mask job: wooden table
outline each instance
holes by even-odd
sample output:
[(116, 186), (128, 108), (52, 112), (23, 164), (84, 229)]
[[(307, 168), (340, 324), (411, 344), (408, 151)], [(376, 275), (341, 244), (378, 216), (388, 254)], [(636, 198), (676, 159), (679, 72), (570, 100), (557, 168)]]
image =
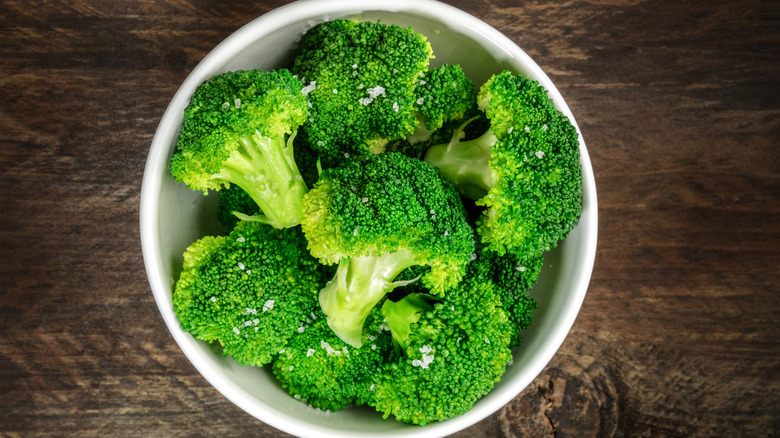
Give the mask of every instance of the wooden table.
[[(599, 249), (589, 292), (572, 332), (544, 372), (508, 406), (455, 437), (588, 436), (779, 436), (780, 430), (780, 17), (775, 2), (758, 0), (704, 1), (456, 1), (448, 1), (495, 26), (524, 48), (556, 82), (578, 120), (591, 155), (598, 186), (600, 213)], [(153, 299), (142, 263), (138, 222), (139, 191), (148, 147), (164, 109), (184, 78), (211, 48), (239, 27), (285, 1), (36, 1), (4, 0), (0, 6), (0, 394), (0, 435), (12, 437), (49, 436), (286, 436), (252, 418), (218, 394), (192, 367), (166, 330)]]

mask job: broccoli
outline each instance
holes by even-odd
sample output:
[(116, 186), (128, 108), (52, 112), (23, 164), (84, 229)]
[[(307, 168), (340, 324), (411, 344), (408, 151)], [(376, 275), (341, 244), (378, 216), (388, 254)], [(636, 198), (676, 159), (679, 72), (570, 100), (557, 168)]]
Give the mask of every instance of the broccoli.
[(177, 148), (170, 162), (170, 170), (176, 180), (205, 193), (210, 189), (219, 190), (224, 186), (234, 184), (242, 188), (256, 202), (263, 214), (253, 218), (279, 229), (294, 226), (300, 222), (302, 198), (307, 189), (294, 161), (291, 139), (298, 128), (306, 119), (308, 111), (306, 98), (302, 93), (303, 84), (287, 70), (264, 72), (256, 70), (244, 70), (221, 74), (210, 79), (198, 87), (185, 111), (182, 127), (177, 140)]
[(319, 300), (330, 326), (339, 337), (349, 344), (357, 347), (361, 345), (363, 323), (368, 314), (387, 292), (410, 281), (394, 281), (397, 275), (411, 266), (424, 265), (432, 268), (421, 277), (422, 283), (438, 294), (459, 282), (474, 250), (473, 232), (459, 196), (452, 185), (441, 179), (437, 170), (429, 164), (396, 152), (362, 156), (341, 167), (323, 170), (319, 180), (304, 198), (304, 218), (301, 224), (312, 254), (326, 264), (338, 264), (337, 273), (320, 293)]
[(307, 84), (305, 89), (311, 105), (308, 121), (300, 131), (315, 152), (319, 154), (324, 168), (333, 167), (352, 157), (372, 153), (382, 153), (389, 141), (403, 138), (417, 126), (415, 89), (432, 56), (432, 49), (426, 38), (409, 28), (375, 22), (358, 22), (342, 19), (321, 24), (309, 30), (302, 39), (300, 51), (294, 62), (293, 71)]
[(398, 300), (394, 301), (390, 299), (385, 300), (384, 304), (381, 308), (382, 313), (389, 328), (397, 351), (399, 355), (406, 344), (411, 331), (411, 324), (417, 322), (423, 313), (427, 311), (433, 310), (432, 303), (436, 301), (435, 297), (425, 293), (411, 292)]
[(493, 250), (502, 254), (508, 251), (529, 256), (536, 256), (552, 248), (571, 231), (578, 220), (582, 207), (582, 172), (580, 163), (578, 133), (567, 117), (555, 108), (545, 89), (535, 81), (505, 71), (489, 79), (480, 89), (478, 103), (490, 121), (490, 128), (478, 138), (461, 142), (462, 130), (457, 130), (449, 143), (430, 147), (424, 159), (440, 169), (444, 178), (452, 182), (465, 195), (486, 209), (476, 225), (482, 240)]
[(239, 216), (245, 217), (249, 217), (260, 214), (260, 209), (247, 192), (237, 185), (233, 185), (222, 189), (218, 193), (217, 220), (229, 231), (233, 229), (240, 221)]
[(190, 245), (184, 255), (183, 271), (176, 285), (173, 297), (174, 309), (182, 329), (207, 342), (219, 341), (223, 348), (223, 353), (243, 365), (261, 365), (269, 362), (301, 328), (309, 314), (317, 309), (317, 293), (333, 273), (333, 269), (322, 265), (307, 252), (305, 240), (299, 228), (275, 229), (262, 223), (242, 221), (226, 236), (206, 236)]
[(394, 356), (392, 339), (383, 322), (383, 317), (377, 307), (367, 317), (363, 348), (354, 348), (337, 337), (328, 326), (325, 316), (319, 309), (312, 313), (308, 324), (303, 332), (294, 336), (272, 364), (272, 372), (282, 384), (295, 398), (300, 399), (317, 408), (332, 411), (338, 411), (349, 405), (364, 405), (373, 399), (373, 379), (381, 370), (384, 364)]
[[(419, 122), (413, 133), (407, 135), (406, 139), (412, 148), (416, 145), (426, 145), (434, 133), (447, 126), (450, 136), (455, 128), (460, 125), (467, 119), (478, 115), (477, 98), (476, 90), (472, 81), (466, 77), (460, 65), (454, 64), (446, 64), (435, 68), (427, 70), (419, 82), (416, 91), (417, 99), (415, 103), (418, 108), (417, 115)], [(453, 122), (457, 122), (456, 126)]]
[(396, 341), (400, 341), (403, 353), (397, 360), (387, 362), (374, 379), (373, 398), (369, 403), (386, 417), (393, 415), (398, 420), (422, 425), (455, 417), (469, 411), (474, 403), (489, 391), (505, 372), (506, 366), (512, 357), (510, 348), (512, 324), (504, 308), (500, 292), (483, 265), (471, 263), (467, 269), (467, 274), (460, 283), (432, 301), (425, 295), (411, 294), (396, 302), (387, 300), (382, 307)]
[(510, 347), (514, 348), (520, 345), (523, 331), (530, 325), (537, 304), (527, 293), (536, 283), (542, 267), (543, 259), (542, 255), (534, 256), (520, 256), (512, 254), (499, 255), (478, 242), (477, 247), (471, 269), (479, 271), (490, 279), (502, 301), (502, 306), (507, 314), (510, 324)]

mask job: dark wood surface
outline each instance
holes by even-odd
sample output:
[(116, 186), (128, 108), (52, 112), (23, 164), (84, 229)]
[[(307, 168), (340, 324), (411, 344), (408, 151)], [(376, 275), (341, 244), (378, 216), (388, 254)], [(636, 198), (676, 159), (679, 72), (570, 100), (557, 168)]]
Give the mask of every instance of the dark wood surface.
[[(448, 2), (494, 25), (526, 50), (556, 82), (580, 124), (593, 161), (600, 198), (599, 247), (590, 290), (570, 335), (544, 372), (520, 395), (500, 411), (455, 437), (780, 436), (780, 10), (774, 1), (595, 0), (565, 1), (453, 0)], [(159, 119), (183, 79), (211, 48), (244, 23), (286, 2), (237, 0), (39, 1), (3, 0), (0, 9), (0, 437), (61, 436), (287, 436), (249, 416), (222, 397), (191, 366), (165, 329), (148, 285), (142, 261), (138, 222), (139, 193), (146, 155)]]

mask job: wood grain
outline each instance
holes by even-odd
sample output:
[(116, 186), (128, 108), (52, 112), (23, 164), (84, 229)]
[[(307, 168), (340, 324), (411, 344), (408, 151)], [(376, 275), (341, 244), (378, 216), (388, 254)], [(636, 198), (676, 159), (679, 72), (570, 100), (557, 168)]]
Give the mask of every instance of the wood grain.
[[(780, 109), (780, 14), (773, 2), (757, 0), (715, 1), (623, 0), (543, 1), (448, 1), (496, 27), (524, 48), (555, 81), (576, 117), (589, 148), (598, 186), (600, 223), (599, 247), (591, 286), (576, 323), (559, 352), (532, 385), (497, 413), (454, 437), (692, 437), (735, 436), (770, 437), (780, 435)], [(7, 0), (0, 4), (0, 395), (0, 437), (77, 436), (288, 436), (251, 418), (216, 392), (191, 366), (165, 330), (148, 286), (141, 257), (138, 218), (140, 184), (149, 144), (166, 105), (188, 73), (207, 52), (237, 28), (285, 1), (146, 0), (105, 2), (94, 0), (29, 1)]]

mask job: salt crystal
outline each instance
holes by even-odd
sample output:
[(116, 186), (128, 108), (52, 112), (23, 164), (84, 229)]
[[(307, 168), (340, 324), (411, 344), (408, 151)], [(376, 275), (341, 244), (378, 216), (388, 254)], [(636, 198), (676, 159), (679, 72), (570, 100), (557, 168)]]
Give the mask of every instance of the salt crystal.
[(303, 87), (302, 91), (301, 91), (303, 95), (307, 95), (316, 88), (316, 81), (312, 81), (310, 84), (304, 87)]

